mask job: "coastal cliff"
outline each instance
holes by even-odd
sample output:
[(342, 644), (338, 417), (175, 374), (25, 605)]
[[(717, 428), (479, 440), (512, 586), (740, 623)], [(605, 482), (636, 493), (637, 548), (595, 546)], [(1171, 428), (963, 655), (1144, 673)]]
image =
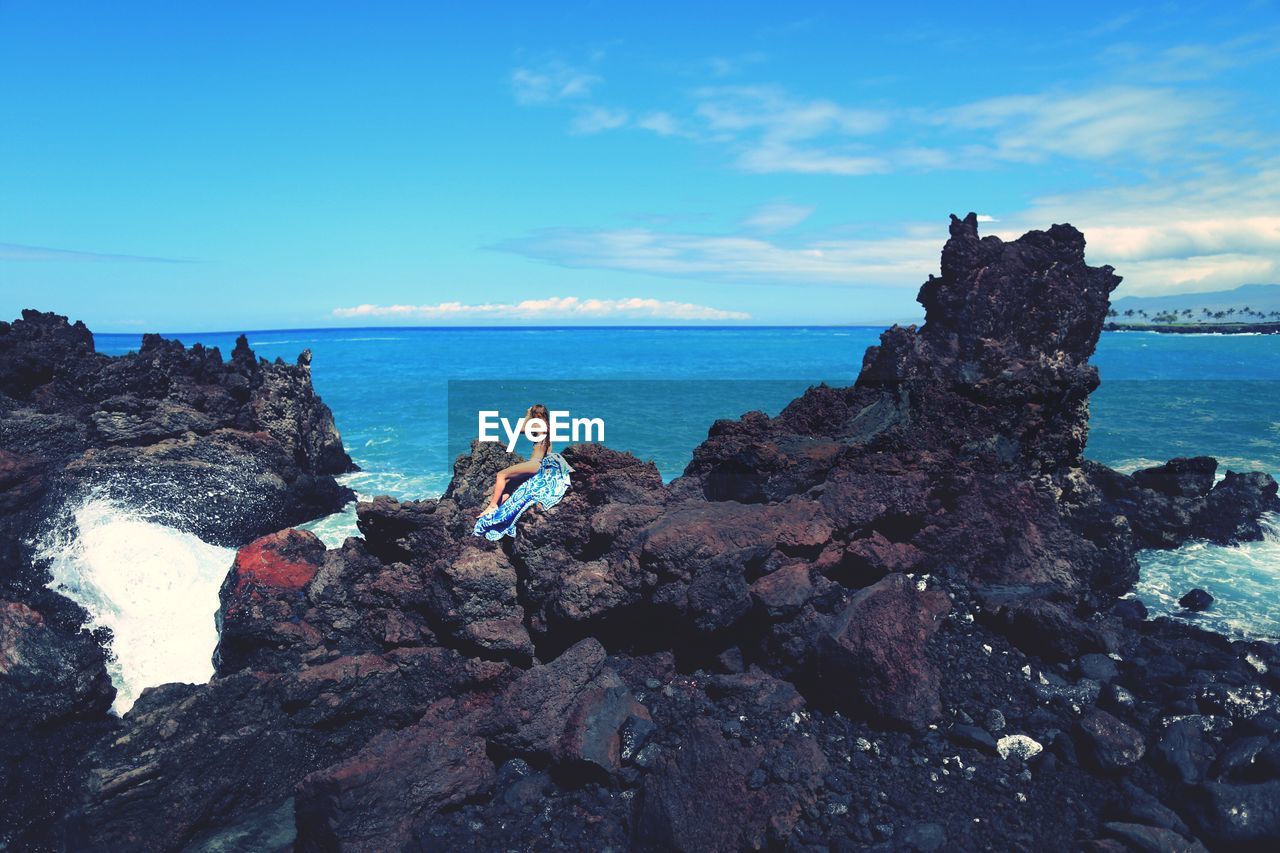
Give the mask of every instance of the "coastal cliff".
[(1280, 653), (1272, 643), (1234, 641), (1168, 620), (1150, 620), (1132, 598), (1138, 548), (1172, 548), (1194, 538), (1229, 543), (1261, 538), (1260, 516), (1280, 509), (1276, 482), (1266, 474), (1230, 472), (1218, 481), (1214, 459), (1180, 459), (1127, 476), (1085, 458), (1089, 396), (1099, 383), (1091, 358), (1119, 276), (1084, 263), (1084, 236), (1064, 224), (1008, 242), (979, 236), (974, 215), (952, 221), (939, 272), (920, 289), (924, 326), (887, 329), (851, 388), (814, 387), (779, 414), (716, 422), (682, 477), (666, 485), (652, 464), (594, 444), (567, 448), (574, 484), (557, 508), (527, 512), (516, 539), (493, 544), (470, 533), (494, 473), (515, 459), (496, 445), (474, 445), (441, 499), (406, 502), (380, 497), (357, 506), (360, 535), (330, 549), (305, 530), (273, 530), (241, 547), (220, 592), (215, 677), (206, 685), (169, 684), (146, 691), (122, 721), (105, 725), (67, 781), (65, 814), (33, 843), (96, 849), (685, 849), (1198, 849), (1198, 844), (1263, 846), (1280, 838)]

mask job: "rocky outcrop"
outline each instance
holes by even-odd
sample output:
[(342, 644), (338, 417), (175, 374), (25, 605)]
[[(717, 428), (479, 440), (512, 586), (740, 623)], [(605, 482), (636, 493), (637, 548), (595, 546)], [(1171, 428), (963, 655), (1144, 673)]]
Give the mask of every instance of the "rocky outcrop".
[[(239, 545), (259, 535), (339, 509), (352, 495), (333, 476), (352, 469), (329, 411), (312, 390), (307, 352), (293, 365), (257, 359), (242, 335), (228, 361), (217, 351), (146, 335), (138, 352), (112, 358), (97, 353), (89, 329), (60, 316), (25, 310), (21, 319), (0, 325), (0, 614), (0, 693), (4, 709), (0, 756), (3, 765), (0, 845), (27, 845), (47, 836), (56, 813), (63, 809), (87, 745), (113, 725), (106, 712), (115, 694), (105, 669), (104, 636), (83, 631), (87, 613), (47, 588), (47, 569), (33, 559), (30, 542), (48, 528), (73, 523), (67, 514), (89, 497), (115, 501), (138, 517), (185, 529), (218, 544)], [(234, 636), (235, 614), (226, 643), (247, 642)]]
[[(40, 469), (51, 496), (47, 503), (26, 499), (22, 512), (6, 514), (6, 522), (17, 527), (0, 545), (8, 557), (19, 557), (18, 540), (59, 508), (53, 504), (89, 491), (121, 502), (143, 516), (185, 528), (217, 544), (239, 545), (256, 536), (336, 510), (352, 497), (332, 476), (352, 469), (330, 412), (311, 387), (308, 351), (293, 365), (256, 358), (242, 335), (226, 361), (219, 351), (146, 334), (137, 352), (113, 358), (96, 353), (90, 331), (55, 314), (24, 310), (22, 319), (0, 325), (0, 447), (5, 453), (0, 471)], [(29, 473), (18, 486), (29, 495), (35, 486)], [(1, 486), (17, 475), (17, 471), (0, 478)]]
[(514, 458), (489, 444), (459, 458), (441, 499), (403, 502), (381, 497), (357, 506), (360, 536), (329, 550), (301, 531), (273, 532), (242, 547), (222, 589), (217, 673), (210, 684), (149, 689), (118, 731), (90, 751), (78, 804), (61, 825), (67, 837), (96, 848), (193, 849), (234, 838), (270, 838), (301, 849), (618, 848), (701, 850), (843, 848), (959, 849), (1169, 847), (1274, 841), (1275, 828), (1264, 802), (1280, 775), (1280, 653), (1272, 643), (1240, 643), (1146, 615), (1128, 599), (1139, 547), (1172, 547), (1194, 536), (1234, 542), (1259, 535), (1258, 515), (1277, 508), (1275, 483), (1264, 475), (1230, 475), (1216, 485), (1209, 460), (1182, 460), (1128, 477), (1084, 459), (1089, 397), (1099, 378), (1089, 363), (1117, 276), (1084, 263), (1084, 237), (1067, 225), (1008, 241), (979, 237), (975, 216), (953, 220), (940, 274), (921, 289), (925, 326), (886, 330), (851, 388), (814, 387), (773, 419), (757, 413), (714, 425), (682, 478), (665, 485), (652, 465), (595, 444), (566, 449), (574, 485), (554, 510), (529, 509), (516, 539), (493, 544), (470, 534), (495, 472)]

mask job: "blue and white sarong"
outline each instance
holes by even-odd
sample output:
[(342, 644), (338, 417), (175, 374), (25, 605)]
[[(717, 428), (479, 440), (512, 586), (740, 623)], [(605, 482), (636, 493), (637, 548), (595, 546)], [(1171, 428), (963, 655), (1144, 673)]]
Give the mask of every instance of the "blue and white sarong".
[(496, 542), (504, 536), (515, 536), (517, 521), (526, 509), (536, 502), (544, 509), (550, 509), (560, 501), (570, 486), (570, 473), (574, 470), (559, 453), (548, 453), (541, 461), (538, 471), (522, 484), (496, 509), (481, 516), (475, 523), (474, 534)]

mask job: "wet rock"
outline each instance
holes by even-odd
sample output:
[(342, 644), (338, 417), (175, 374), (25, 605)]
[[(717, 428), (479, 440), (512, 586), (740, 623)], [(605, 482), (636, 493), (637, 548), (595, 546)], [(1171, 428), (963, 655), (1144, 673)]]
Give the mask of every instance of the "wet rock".
[(0, 727), (11, 731), (51, 725), (74, 718), (93, 718), (105, 713), (116, 695), (107, 675), (104, 654), (87, 631), (72, 635), (52, 629), (43, 614), (22, 603), (0, 601), (0, 704), (5, 710), (0, 721)]
[(821, 662), (824, 683), (847, 707), (893, 723), (914, 727), (924, 726), (940, 716), (939, 675), (924, 654), (925, 644), (938, 627), (940, 619), (952, 606), (946, 594), (934, 589), (921, 589), (905, 575), (891, 575), (854, 595), (822, 643)]
[(1127, 624), (1139, 623), (1145, 620), (1149, 614), (1146, 607), (1137, 597), (1118, 600), (1112, 608), (1112, 613), (1119, 617)]
[(1203, 589), (1198, 588), (1194, 588), (1182, 596), (1179, 600), (1179, 606), (1188, 610), (1197, 612), (1205, 610), (1210, 607), (1214, 600), (1213, 596)]
[(1197, 514), (1197, 533), (1212, 541), (1229, 544), (1246, 541), (1256, 541), (1265, 536), (1261, 520), (1265, 513), (1280, 510), (1277, 481), (1269, 474), (1261, 472), (1239, 473), (1228, 471), (1205, 499), (1205, 507)]

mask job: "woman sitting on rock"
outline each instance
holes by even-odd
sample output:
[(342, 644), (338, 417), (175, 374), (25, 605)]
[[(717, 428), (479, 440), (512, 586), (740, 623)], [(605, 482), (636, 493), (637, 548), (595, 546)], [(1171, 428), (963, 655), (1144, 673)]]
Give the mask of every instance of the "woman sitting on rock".
[[(546, 407), (536, 403), (527, 410), (524, 421), (527, 429), (529, 424), (541, 421), (543, 438), (536, 443), (529, 460), (509, 466), (498, 473), (490, 502), (475, 523), (474, 534), (495, 542), (506, 535), (515, 536), (517, 520), (530, 505), (537, 503), (547, 510), (558, 503), (570, 486), (570, 474), (573, 470), (560, 454), (551, 452), (551, 436), (550, 421)], [(504, 494), (509, 483), (524, 480), (510, 495)]]

